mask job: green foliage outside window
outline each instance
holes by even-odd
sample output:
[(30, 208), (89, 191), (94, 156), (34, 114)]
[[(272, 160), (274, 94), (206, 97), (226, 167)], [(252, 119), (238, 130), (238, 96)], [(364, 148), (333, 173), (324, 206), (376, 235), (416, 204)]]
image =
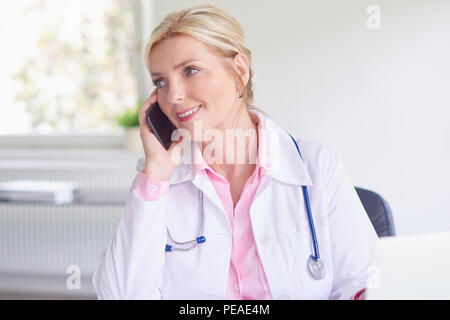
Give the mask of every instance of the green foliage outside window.
[[(139, 126), (139, 113), (140, 107), (138, 107), (134, 109), (128, 109), (126, 110), (121, 114), (117, 117), (117, 124), (122, 127), (126, 128), (137, 127)], [(140, 103), (139, 106), (141, 105)]]

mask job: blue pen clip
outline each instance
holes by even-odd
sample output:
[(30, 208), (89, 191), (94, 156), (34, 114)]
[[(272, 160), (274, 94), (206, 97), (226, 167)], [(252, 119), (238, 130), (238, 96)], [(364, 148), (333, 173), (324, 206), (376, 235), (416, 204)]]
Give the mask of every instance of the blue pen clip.
[(203, 236), (201, 236), (196, 239), (198, 244), (200, 244), (206, 242), (206, 238)]

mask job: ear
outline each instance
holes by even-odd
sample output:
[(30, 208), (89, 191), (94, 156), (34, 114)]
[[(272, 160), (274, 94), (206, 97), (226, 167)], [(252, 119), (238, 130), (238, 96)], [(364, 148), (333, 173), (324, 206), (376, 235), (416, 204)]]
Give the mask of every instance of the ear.
[[(244, 87), (246, 86), (249, 80), (250, 75), (248, 62), (246, 58), (243, 54), (239, 53), (234, 56), (233, 61), (233, 67), (234, 69), (240, 77), (244, 85)], [(238, 89), (240, 89), (240, 83), (237, 83)]]

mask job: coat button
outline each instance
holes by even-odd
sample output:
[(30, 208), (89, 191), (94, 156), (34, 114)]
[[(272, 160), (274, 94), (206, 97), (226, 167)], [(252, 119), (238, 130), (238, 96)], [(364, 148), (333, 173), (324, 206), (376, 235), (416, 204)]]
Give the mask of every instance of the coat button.
[(269, 235), (267, 235), (262, 238), (262, 244), (265, 246), (272, 246), (273, 244), (273, 238)]
[(235, 290), (239, 290), (240, 288), (238, 284), (235, 284), (234, 288)]
[(150, 189), (153, 193), (154, 192), (157, 190), (157, 186), (153, 185), (150, 187)]

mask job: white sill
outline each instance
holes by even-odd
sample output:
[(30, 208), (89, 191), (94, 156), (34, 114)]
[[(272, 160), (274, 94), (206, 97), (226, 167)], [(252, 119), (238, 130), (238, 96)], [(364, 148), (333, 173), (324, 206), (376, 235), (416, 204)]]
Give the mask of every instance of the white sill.
[(78, 134), (76, 135), (72, 134), (36, 135), (24, 134), (22, 135), (0, 135), (0, 148), (9, 147), (17, 148), (53, 147), (85, 147), (89, 148), (94, 147), (117, 148), (124, 148), (125, 134), (115, 134), (117, 135), (109, 134)]
[(73, 135), (14, 135), (8, 136), (4, 135), (0, 135), (0, 168), (23, 166), (40, 166), (38, 162), (41, 160), (47, 164), (44, 165), (56, 165), (51, 160), (56, 162), (79, 161), (83, 162), (88, 161), (98, 161), (101, 166), (118, 166), (131, 163), (135, 164), (138, 159), (145, 156), (142, 149), (138, 151), (128, 150), (125, 146), (125, 135), (115, 135), (111, 134), (105, 135), (95, 134)]

